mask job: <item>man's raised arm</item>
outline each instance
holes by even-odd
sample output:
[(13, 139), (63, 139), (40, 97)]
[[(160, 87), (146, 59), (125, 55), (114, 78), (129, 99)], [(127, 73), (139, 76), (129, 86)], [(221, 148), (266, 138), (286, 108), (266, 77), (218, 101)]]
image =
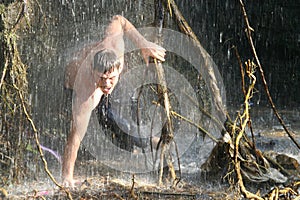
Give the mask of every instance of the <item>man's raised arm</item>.
[(148, 64), (149, 60), (149, 56), (160, 60), (162, 61), (166, 60), (164, 58), (166, 50), (160, 46), (146, 40), (137, 30), (127, 19), (120, 15), (117, 15), (113, 17), (111, 22), (107, 28), (106, 31), (104, 40), (110, 38), (115, 38), (110, 42), (112, 43), (114, 47), (121, 46), (121, 44), (124, 49), (124, 45), (122, 40), (120, 45), (119, 43), (119, 39), (123, 38), (124, 34), (129, 37), (132, 42), (139, 48), (140, 48), (144, 58), (147, 64)]

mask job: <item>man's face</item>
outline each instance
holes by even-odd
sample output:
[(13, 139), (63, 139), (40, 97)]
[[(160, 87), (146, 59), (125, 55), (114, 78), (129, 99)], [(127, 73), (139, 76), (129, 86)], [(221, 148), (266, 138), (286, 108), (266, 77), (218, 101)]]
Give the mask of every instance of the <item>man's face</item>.
[(94, 77), (97, 83), (97, 86), (101, 89), (104, 94), (111, 94), (111, 93), (116, 85), (119, 79), (120, 71), (120, 70), (115, 69), (115, 70), (109, 72), (103, 73), (97, 72), (99, 71), (94, 71)]

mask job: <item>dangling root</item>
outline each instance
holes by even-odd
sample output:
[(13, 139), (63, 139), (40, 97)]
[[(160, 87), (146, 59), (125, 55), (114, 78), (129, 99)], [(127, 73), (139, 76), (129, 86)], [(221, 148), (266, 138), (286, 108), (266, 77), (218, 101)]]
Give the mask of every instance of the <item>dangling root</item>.
[(163, 180), (162, 182), (163, 177), (164, 165), (164, 160), (166, 160), (167, 164), (171, 177), (173, 181), (173, 186), (175, 186), (176, 185), (178, 181), (176, 181), (177, 178), (174, 166), (173, 167), (172, 157), (170, 153), (170, 143), (166, 144), (167, 143), (162, 143), (161, 148), (160, 161), (160, 165), (159, 178), (158, 185), (161, 186), (163, 185)]
[(173, 128), (171, 116), (171, 106), (167, 90), (167, 86), (166, 82), (163, 68), (160, 62), (155, 61), (154, 59), (159, 82), (158, 91), (158, 95), (163, 98), (163, 100), (167, 121), (164, 128), (163, 128), (161, 136), (161, 148), (160, 163), (160, 167), (158, 184), (162, 186), (162, 179), (164, 167), (164, 159), (165, 157), (171, 176), (172, 180), (175, 181), (176, 179), (176, 175), (174, 167), (172, 161), (172, 159), (170, 151), (170, 146), (174, 139)]

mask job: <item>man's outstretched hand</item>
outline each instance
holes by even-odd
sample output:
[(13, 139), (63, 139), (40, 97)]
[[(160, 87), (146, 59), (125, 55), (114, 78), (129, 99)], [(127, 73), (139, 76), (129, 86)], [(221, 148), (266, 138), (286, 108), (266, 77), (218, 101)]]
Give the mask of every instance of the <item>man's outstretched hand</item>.
[(149, 57), (151, 57), (155, 59), (157, 59), (161, 61), (165, 61), (166, 50), (162, 47), (154, 43), (148, 41), (146, 45), (145, 44), (145, 48), (141, 48), (141, 52), (145, 61), (147, 66), (149, 65)]

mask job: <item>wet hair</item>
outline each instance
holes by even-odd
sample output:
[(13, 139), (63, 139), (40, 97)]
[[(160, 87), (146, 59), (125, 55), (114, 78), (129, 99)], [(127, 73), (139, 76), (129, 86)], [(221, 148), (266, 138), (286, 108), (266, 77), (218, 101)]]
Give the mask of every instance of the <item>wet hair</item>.
[(114, 71), (112, 70), (117, 69), (119, 70), (121, 66), (121, 64), (115, 53), (111, 50), (107, 49), (103, 49), (95, 54), (94, 56), (94, 60), (93, 69), (98, 71), (99, 72), (104, 73)]

